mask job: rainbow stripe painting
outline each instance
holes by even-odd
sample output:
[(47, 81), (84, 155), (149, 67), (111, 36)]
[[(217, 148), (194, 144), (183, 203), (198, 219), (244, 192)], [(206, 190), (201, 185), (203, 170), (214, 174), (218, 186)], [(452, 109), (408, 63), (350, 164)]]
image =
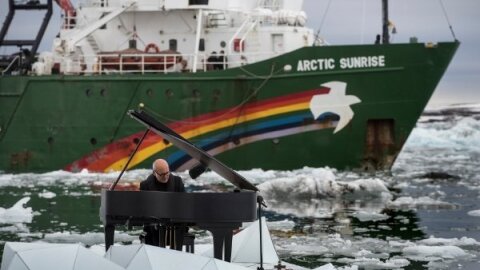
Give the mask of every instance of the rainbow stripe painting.
[[(169, 127), (212, 155), (217, 155), (235, 148), (263, 140), (272, 139), (328, 128), (335, 128), (338, 123), (338, 117), (333, 121), (321, 121), (327, 117), (332, 120), (332, 113), (325, 113), (315, 120), (311, 111), (312, 96), (327, 95), (333, 90), (328, 87), (321, 87), (316, 89), (259, 101), (248, 103), (240, 107), (229, 108), (168, 124)], [(143, 132), (139, 132), (115, 141), (97, 150), (66, 166), (64, 170), (73, 171), (84, 169), (91, 171), (105, 172), (121, 170), (125, 165)], [(144, 140), (128, 167), (131, 168), (154, 156), (167, 159), (173, 171), (185, 171), (197, 163), (183, 152), (178, 150), (166, 156), (162, 153), (172, 145), (168, 141), (164, 140), (157, 134), (149, 133)]]

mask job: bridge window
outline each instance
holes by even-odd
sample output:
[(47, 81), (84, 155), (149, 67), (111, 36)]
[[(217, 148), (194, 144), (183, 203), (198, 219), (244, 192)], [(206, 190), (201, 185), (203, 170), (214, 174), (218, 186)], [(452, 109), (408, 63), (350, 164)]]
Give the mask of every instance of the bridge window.
[(189, 0), (189, 5), (208, 5), (208, 0)]
[(173, 51), (177, 51), (177, 40), (175, 39), (170, 39), (169, 42), (169, 50)]

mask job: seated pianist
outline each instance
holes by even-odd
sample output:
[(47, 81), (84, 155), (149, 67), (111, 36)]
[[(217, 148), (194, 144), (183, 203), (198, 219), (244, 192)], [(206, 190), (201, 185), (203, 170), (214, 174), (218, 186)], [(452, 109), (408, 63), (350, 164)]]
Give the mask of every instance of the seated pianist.
[[(146, 244), (152, 244), (164, 247), (168, 245), (172, 248), (180, 250), (184, 241), (187, 252), (194, 252), (194, 237), (185, 233), (186, 226), (191, 224), (210, 232), (213, 237), (213, 254), (216, 259), (231, 261), (233, 231), (239, 229), (243, 222), (251, 222), (257, 219), (257, 205), (260, 198), (257, 194), (258, 189), (239, 174), (191, 143), (144, 111), (129, 111), (130, 116), (149, 128), (144, 135), (143, 140), (149, 130), (154, 131), (199, 162), (203, 167), (211, 169), (238, 188), (241, 192), (230, 192), (184, 193), (185, 189), (181, 178), (170, 174), (168, 163), (164, 160), (156, 160), (153, 165), (153, 172), (140, 186), (140, 191), (116, 191), (115, 187), (121, 177), (122, 173), (108, 190), (102, 190), (100, 213), (100, 217), (103, 223), (105, 232), (105, 250), (114, 244), (115, 226), (120, 225), (135, 226), (144, 225), (147, 236), (145, 240)], [(123, 169), (122, 174), (138, 149), (140, 142)], [(169, 234), (164, 233), (174, 231)]]
[[(153, 191), (176, 192), (186, 192), (181, 177), (171, 174), (170, 172), (168, 163), (163, 159), (156, 159), (153, 164), (153, 172), (145, 180), (140, 183), (140, 191)], [(184, 233), (188, 228), (182, 224), (171, 224), (151, 225), (149, 224), (144, 226), (145, 238), (145, 244), (164, 247), (168, 243), (172, 249), (180, 250), (182, 249)], [(150, 207), (155, 207), (155, 205), (151, 205)], [(171, 233), (173, 230), (173, 236)]]

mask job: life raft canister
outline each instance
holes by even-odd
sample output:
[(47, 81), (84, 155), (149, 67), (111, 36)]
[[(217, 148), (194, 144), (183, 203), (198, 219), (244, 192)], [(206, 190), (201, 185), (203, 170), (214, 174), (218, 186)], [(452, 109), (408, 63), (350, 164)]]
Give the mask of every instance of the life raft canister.
[(155, 44), (153, 43), (149, 43), (145, 48), (145, 50), (143, 50), (147, 53), (150, 53), (153, 48), (154, 52), (153, 50), (154, 53), (159, 53), (160, 51), (159, 47)]

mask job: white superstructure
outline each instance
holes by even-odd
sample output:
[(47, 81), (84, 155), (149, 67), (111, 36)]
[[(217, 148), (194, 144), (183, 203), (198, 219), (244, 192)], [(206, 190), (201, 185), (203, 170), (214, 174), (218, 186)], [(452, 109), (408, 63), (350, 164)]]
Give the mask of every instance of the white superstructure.
[[(42, 58), (36, 65), (37, 74), (49, 74), (49, 66), (56, 66), (58, 72), (66, 74), (123, 72), (159, 72), (208, 70), (220, 63), (221, 69), (235, 67), (256, 62), (306, 46), (311, 46), (314, 42), (314, 35), (312, 30), (305, 27), (306, 15), (302, 10), (303, 0), (81, 0), (73, 15), (65, 14), (64, 23), (58, 37), (54, 41), (53, 54)], [(209, 60), (214, 51), (221, 63)]]

